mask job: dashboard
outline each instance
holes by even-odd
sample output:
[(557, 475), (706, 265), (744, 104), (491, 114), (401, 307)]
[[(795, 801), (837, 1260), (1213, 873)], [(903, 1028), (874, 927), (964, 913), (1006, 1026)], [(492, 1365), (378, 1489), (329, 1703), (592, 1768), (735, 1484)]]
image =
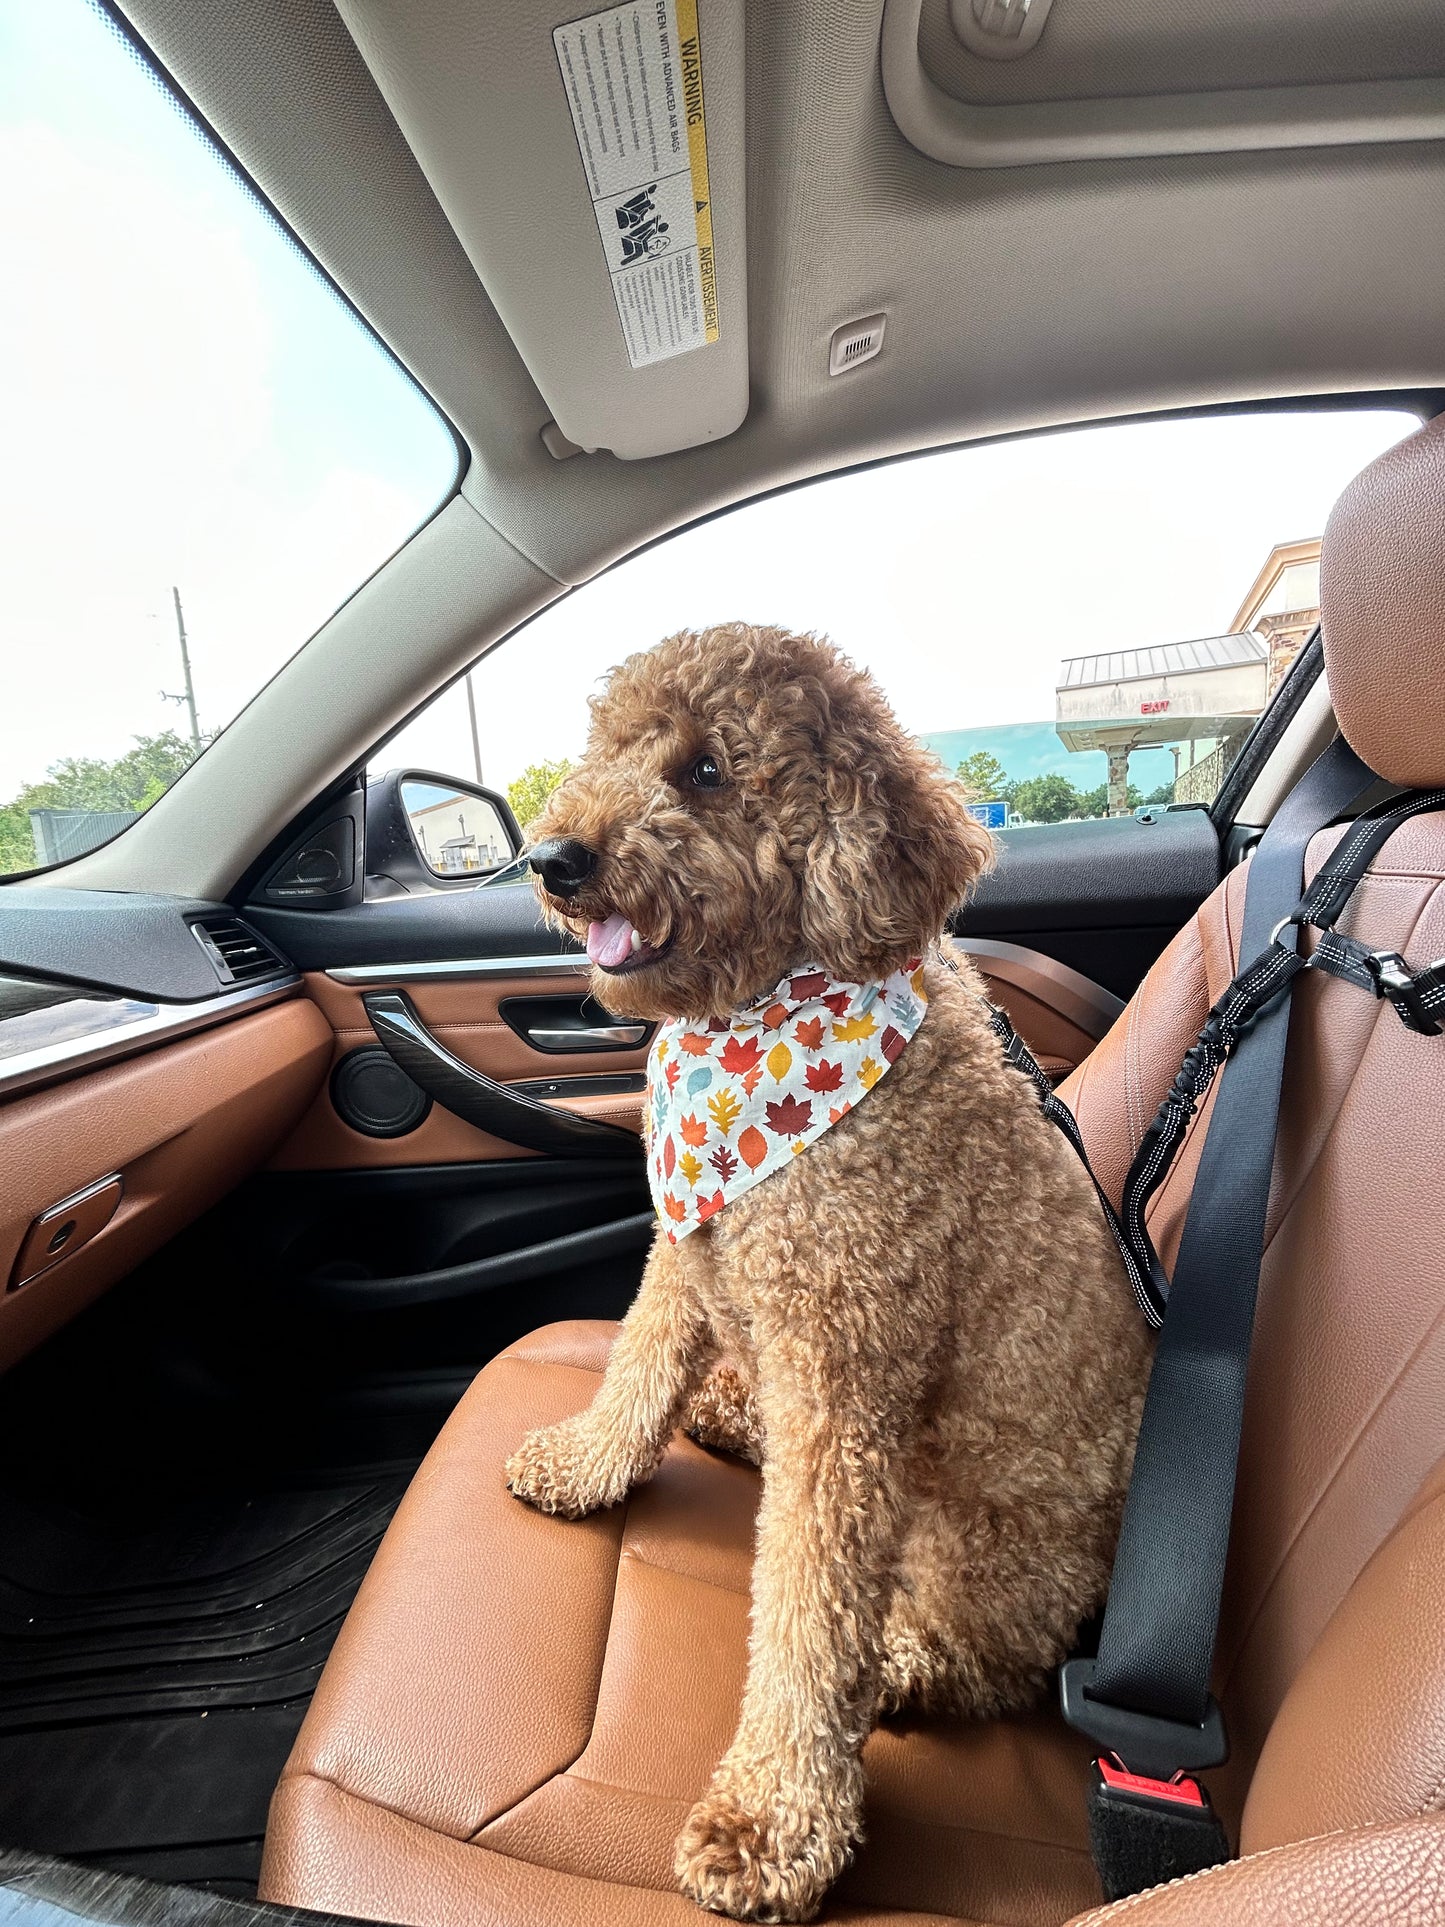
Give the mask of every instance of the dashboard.
[(0, 892), (0, 1268), (0, 1369), (8, 1366), (213, 1203), (259, 1163), (309, 1106), (331, 1060), (332, 1033), (291, 963), (226, 905), (19, 886)]

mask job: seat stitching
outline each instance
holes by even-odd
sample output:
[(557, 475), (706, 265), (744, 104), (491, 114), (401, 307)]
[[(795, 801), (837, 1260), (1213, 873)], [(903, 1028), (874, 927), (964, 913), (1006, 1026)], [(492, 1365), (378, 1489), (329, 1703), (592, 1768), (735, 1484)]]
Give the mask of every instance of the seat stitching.
[(1340, 1828), (1300, 1841), (1282, 1843), (1270, 1848), (1188, 1874), (1143, 1890), (1097, 1910), (1085, 1919), (1093, 1919), (1102, 1924), (1119, 1918), (1129, 1911), (1161, 1894), (1213, 1876), (1225, 1876), (1219, 1884), (1224, 1885), (1232, 1869), (1252, 1867), (1269, 1859), (1297, 1848), (1337, 1837), (1350, 1829)]

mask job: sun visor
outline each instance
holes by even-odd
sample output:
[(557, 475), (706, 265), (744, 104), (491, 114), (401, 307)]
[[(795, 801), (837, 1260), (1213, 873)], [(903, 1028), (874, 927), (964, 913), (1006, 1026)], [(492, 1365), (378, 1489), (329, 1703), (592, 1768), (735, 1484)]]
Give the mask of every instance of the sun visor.
[(338, 9), (563, 435), (580, 447), (634, 459), (692, 447), (732, 433), (748, 408), (745, 218), (743, 0), (631, 0), (577, 18), (529, 0), (493, 7), (470, 0), (337, 0)]

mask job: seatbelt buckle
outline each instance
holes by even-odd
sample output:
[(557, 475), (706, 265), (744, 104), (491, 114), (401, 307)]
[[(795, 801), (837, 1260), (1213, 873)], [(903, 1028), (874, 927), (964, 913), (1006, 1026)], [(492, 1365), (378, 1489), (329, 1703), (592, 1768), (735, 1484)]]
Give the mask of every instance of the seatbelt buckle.
[(1091, 1849), (1107, 1899), (1111, 1901), (1217, 1865), (1232, 1857), (1229, 1840), (1204, 1788), (1191, 1775), (1180, 1772), (1165, 1780), (1131, 1772), (1115, 1755), (1102, 1754), (1094, 1761), (1087, 1802)]
[(1226, 1833), (1194, 1771), (1221, 1763), (1228, 1757), (1228, 1742), (1221, 1710), (1212, 1695), (1207, 1698), (1204, 1717), (1197, 1725), (1118, 1706), (1091, 1694), (1097, 1663), (1092, 1657), (1068, 1661), (1059, 1669), (1061, 1706), (1066, 1722), (1092, 1739), (1097, 1748), (1087, 1801), (1091, 1851), (1109, 1901), (1228, 1860), (1231, 1852)]
[(1197, 1724), (1143, 1712), (1096, 1697), (1092, 1691), (1098, 1661), (1093, 1658), (1076, 1658), (1062, 1664), (1059, 1674), (1061, 1712), (1067, 1724), (1094, 1740), (1101, 1756), (1115, 1756), (1129, 1773), (1168, 1783), (1181, 1773), (1187, 1774), (1225, 1762), (1229, 1749), (1222, 1711), (1212, 1695), (1207, 1696), (1203, 1719)]

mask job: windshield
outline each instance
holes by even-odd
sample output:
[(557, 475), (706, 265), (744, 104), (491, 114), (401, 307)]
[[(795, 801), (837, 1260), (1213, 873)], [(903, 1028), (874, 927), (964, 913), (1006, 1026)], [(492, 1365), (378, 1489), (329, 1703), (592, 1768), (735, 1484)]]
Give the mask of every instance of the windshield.
[(450, 493), (458, 462), (450, 429), (104, 17), (83, 0), (0, 0), (0, 247), (8, 293), (0, 308), (0, 435), (6, 454), (0, 473), (0, 874), (80, 855), (135, 821), (291, 655)]

